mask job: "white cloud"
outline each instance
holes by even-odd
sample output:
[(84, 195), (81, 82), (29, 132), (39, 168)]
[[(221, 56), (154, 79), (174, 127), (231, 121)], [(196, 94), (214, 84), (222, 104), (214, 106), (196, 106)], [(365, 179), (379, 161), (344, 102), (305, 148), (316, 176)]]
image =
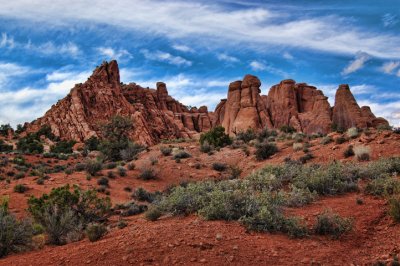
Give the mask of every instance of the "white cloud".
[(291, 60), (295, 58), (288, 52), (284, 52), (283, 57), (284, 58), (288, 60)]
[(382, 16), (382, 22), (385, 28), (386, 27), (390, 27), (395, 25), (400, 21), (397, 18), (397, 16), (393, 14), (387, 13), (386, 14)]
[(382, 65), (381, 69), (384, 73), (389, 74), (391, 74), (394, 70), (400, 66), (400, 61), (389, 61), (391, 62), (387, 62)]
[(239, 59), (235, 57), (229, 55), (225, 53), (219, 53), (221, 54), (217, 54), (217, 59), (221, 61), (229, 62), (230, 63), (234, 63), (239, 62)]
[(25, 74), (28, 73), (29, 69), (28, 67), (21, 66), (17, 64), (5, 62), (0, 62), (0, 92), (1, 92), (3, 88), (2, 87), (6, 85), (8, 82), (12, 82), (9, 80), (14, 77), (20, 76)]
[(28, 42), (24, 47), (24, 48), (33, 52), (35, 52), (46, 55), (55, 55), (53, 54), (68, 55), (73, 57), (77, 57), (80, 53), (80, 50), (78, 46), (72, 42), (68, 42), (60, 45), (55, 44), (52, 42), (48, 42), (41, 44), (37, 45), (30, 42)]
[[(269, 10), (263, 7), (250, 7), (240, 10), (234, 10), (227, 8), (222, 4), (186, 1), (136, 0), (123, 0), (115, 1), (111, 6), (108, 0), (97, 0), (95, 4), (88, 0), (76, 1), (48, 0), (41, 0), (39, 9), (35, 1), (27, 0), (16, 0), (12, 1), (3, 1), (0, 16), (28, 20), (36, 22), (46, 22), (51, 21), (51, 27), (81, 23), (95, 23), (112, 25), (156, 35), (162, 35), (174, 40), (183, 39), (191, 39), (208, 47), (213, 44), (222, 46), (242, 44), (249, 48), (270, 50), (270, 45), (296, 47), (333, 53), (348, 54), (355, 54), (359, 49), (375, 57), (400, 59), (400, 36), (396, 34), (381, 33), (356, 25), (351, 19), (335, 16), (319, 16), (312, 18), (306, 18), (302, 16), (285, 16), (286, 10)], [(273, 19), (284, 15), (287, 21)]]
[(178, 51), (185, 52), (192, 52), (190, 53), (196, 52), (193, 49), (185, 45), (181, 45), (175, 44), (171, 46), (173, 47), (172, 48)]
[(140, 51), (146, 59), (151, 60), (165, 62), (173, 65), (182, 66), (191, 66), (192, 62), (184, 58), (179, 56), (175, 56), (169, 53), (160, 51), (150, 51), (146, 49), (143, 49)]
[(95, 49), (100, 53), (100, 55), (107, 57), (106, 59), (108, 60), (115, 59), (120, 61), (121, 60), (130, 59), (133, 57), (127, 50), (123, 49), (116, 50), (110, 47), (99, 47)]
[(400, 68), (397, 72), (396, 76), (399, 77), (400, 77)]
[(252, 70), (257, 71), (261, 71), (266, 69), (266, 65), (264, 63), (257, 61), (252, 61), (250, 64), (250, 68), (251, 66)]
[(371, 58), (367, 53), (363, 52), (358, 52), (355, 57), (355, 59), (350, 62), (348, 66), (343, 69), (342, 74), (343, 75), (347, 75), (356, 71), (362, 68), (367, 61)]
[(84, 82), (90, 74), (89, 72), (70, 72), (72, 73), (56, 71), (47, 75), (46, 79), (53, 82), (49, 82), (45, 88), (37, 88), (27, 87), (17, 90), (2, 91), (0, 94), (0, 123), (9, 123), (14, 126), (19, 123), (23, 123), (37, 118), (43, 115), (58, 100), (66, 96), (72, 87), (73, 88), (76, 83)]
[(385, 103), (380, 103), (375, 101), (367, 100), (361, 100), (358, 102), (360, 106), (369, 106), (374, 114), (378, 117), (382, 117), (388, 120), (390, 124), (396, 127), (400, 127), (400, 101), (396, 101)]
[(0, 48), (11, 48), (11, 49), (13, 48), (15, 43), (13, 38), (12, 37), (8, 37), (7, 33), (2, 33), (1, 35), (0, 44)]

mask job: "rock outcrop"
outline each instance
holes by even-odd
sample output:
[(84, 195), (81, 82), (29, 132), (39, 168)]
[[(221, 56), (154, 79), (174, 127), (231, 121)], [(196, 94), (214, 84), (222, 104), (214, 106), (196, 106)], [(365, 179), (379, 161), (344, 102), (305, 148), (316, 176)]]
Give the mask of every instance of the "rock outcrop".
[(53, 106), (44, 116), (26, 125), (28, 132), (33, 132), (48, 124), (55, 135), (63, 139), (72, 139), (78, 141), (83, 141), (93, 136), (101, 137), (101, 124), (107, 123), (112, 116), (119, 115), (131, 118), (136, 127), (130, 134), (130, 138), (144, 144), (150, 145), (158, 142), (162, 139), (181, 138), (192, 138), (200, 132), (209, 130), (212, 126), (210, 117), (206, 107), (188, 109), (188, 108), (169, 96), (165, 83), (159, 82), (156, 90), (143, 88), (133, 83), (126, 85), (120, 84), (119, 69), (116, 60), (109, 63), (105, 62), (95, 70), (90, 78), (83, 84), (77, 84), (66, 97)]
[(206, 106), (190, 109), (170, 96), (165, 83), (158, 82), (155, 89), (144, 88), (134, 83), (124, 84), (120, 83), (119, 69), (116, 60), (103, 64), (95, 69), (92, 75), (85, 83), (76, 85), (65, 98), (59, 101), (42, 117), (25, 125), (28, 133), (36, 131), (45, 125), (49, 125), (54, 135), (64, 139), (71, 139), (81, 142), (93, 136), (101, 137), (101, 125), (107, 123), (111, 117), (118, 115), (129, 117), (133, 121), (135, 128), (129, 134), (131, 139), (147, 145), (152, 145), (163, 139), (186, 138), (193, 138), (217, 125), (222, 125), (231, 136), (250, 128), (257, 130), (265, 127), (278, 129), (282, 126), (288, 125), (308, 134), (315, 133), (329, 133), (333, 124), (344, 129), (354, 126), (362, 128), (367, 127), (375, 127), (389, 124), (384, 118), (376, 118), (369, 107), (359, 107), (350, 90), (348, 85), (340, 85), (336, 95), (335, 105), (332, 109), (327, 99), (321, 91), (304, 83), (297, 83), (293, 80), (284, 80), (270, 88), (268, 95), (260, 95), (261, 82), (256, 76), (246, 75), (242, 81), (232, 82), (229, 86), (227, 99), (223, 99), (217, 106), (214, 112), (209, 112)]
[(214, 117), (214, 125), (221, 125), (225, 127), (227, 133), (233, 135), (238, 132), (247, 130), (249, 128), (257, 130), (265, 127), (278, 129), (283, 126), (291, 126), (297, 130), (308, 134), (317, 133), (328, 134), (331, 130), (333, 124), (345, 129), (355, 126), (362, 128), (369, 127), (376, 127), (380, 125), (388, 125), (388, 122), (382, 118), (376, 118), (368, 107), (364, 107), (360, 108), (351, 93), (348, 85), (341, 85), (336, 95), (336, 103), (332, 110), (327, 98), (322, 91), (305, 83), (297, 83), (293, 80), (284, 80), (270, 88), (268, 95), (260, 95), (260, 82), (258, 78), (253, 76), (246, 75), (243, 81), (235, 81), (229, 85), (228, 97), (220, 102), (215, 110)]

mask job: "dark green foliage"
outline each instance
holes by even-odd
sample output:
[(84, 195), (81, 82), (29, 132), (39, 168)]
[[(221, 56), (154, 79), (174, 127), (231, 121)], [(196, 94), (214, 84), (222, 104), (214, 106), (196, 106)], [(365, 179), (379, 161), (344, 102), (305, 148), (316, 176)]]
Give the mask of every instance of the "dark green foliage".
[(366, 186), (364, 192), (367, 194), (377, 196), (387, 196), (400, 193), (400, 181), (397, 179), (390, 176), (389, 176), (381, 178), (377, 178), (369, 182)]
[(306, 153), (305, 155), (300, 157), (299, 160), (302, 164), (304, 164), (308, 162), (310, 160), (314, 158), (313, 154), (311, 153)]
[(29, 188), (26, 186), (22, 184), (17, 184), (16, 186), (15, 184), (14, 191), (14, 192), (18, 193), (22, 193), (26, 192)]
[(75, 171), (79, 171), (77, 172), (84, 171), (86, 168), (86, 164), (82, 163), (77, 163), (75, 166)]
[(261, 161), (262, 160), (268, 159), (271, 156), (278, 152), (278, 149), (275, 144), (266, 142), (264, 142), (256, 145), (256, 149), (255, 156), (256, 154), (256, 159)]
[(225, 134), (225, 130), (223, 126), (218, 126), (213, 128), (209, 131), (200, 135), (200, 144), (203, 145), (205, 141), (206, 142), (216, 148), (219, 147), (223, 147), (232, 143), (232, 141), (229, 135)]
[(117, 167), (117, 163), (113, 162), (109, 162), (111, 163), (107, 163), (105, 166), (105, 169), (113, 169)]
[(192, 156), (189, 153), (183, 150), (179, 150), (181, 151), (176, 152), (173, 157), (173, 159), (182, 159), (189, 158)]
[(230, 173), (229, 179), (235, 179), (239, 178), (242, 172), (242, 170), (237, 166), (230, 166), (229, 169), (229, 175)]
[(140, 214), (146, 211), (147, 210), (147, 206), (145, 205), (138, 205), (133, 202), (124, 207), (126, 208), (121, 212), (121, 216), (126, 217)]
[(351, 146), (350, 144), (346, 149), (343, 154), (345, 158), (348, 158), (355, 155), (353, 148), (352, 144)]
[(133, 142), (128, 142), (128, 143), (127, 147), (121, 150), (120, 151), (120, 155), (122, 159), (126, 161), (130, 161), (136, 159), (137, 155), (141, 152), (146, 149), (144, 146)]
[(94, 160), (90, 160), (86, 162), (85, 167), (86, 172), (91, 175), (94, 176), (100, 171), (102, 170), (102, 163), (98, 161)]
[(331, 126), (331, 130), (334, 132), (340, 133), (344, 133), (344, 128), (340, 126), (339, 126), (336, 124), (332, 124)]
[(44, 148), (42, 143), (40, 141), (36, 136), (37, 135), (33, 134), (30, 133), (25, 137), (18, 140), (17, 145), (17, 149), (21, 151), (22, 152), (27, 153), (38, 154), (43, 153)]
[(139, 179), (146, 180), (152, 180), (157, 178), (157, 176), (155, 172), (152, 168), (143, 168), (141, 171), (141, 172), (138, 177)]
[(0, 140), (0, 152), (9, 152), (13, 150), (13, 146), (11, 145), (6, 144), (3, 140)]
[(162, 216), (162, 213), (158, 208), (154, 207), (152, 208), (150, 208), (145, 214), (145, 218), (150, 221), (155, 221), (160, 217)]
[(294, 127), (287, 125), (282, 126), (280, 127), (280, 131), (286, 133), (292, 133), (296, 132), (296, 129)]
[(326, 145), (334, 141), (333, 140), (330, 136), (326, 136), (322, 138), (320, 142), (322, 145)]
[(5, 256), (12, 252), (17, 252), (29, 249), (31, 242), (33, 233), (32, 224), (27, 220), (17, 220), (13, 215), (8, 212), (8, 206), (7, 202), (2, 202), (0, 209), (0, 258)]
[(20, 134), (25, 131), (26, 127), (21, 124), (18, 124), (17, 126), (17, 130), (16, 128), (15, 133)]
[(121, 166), (117, 168), (119, 176), (122, 177), (126, 176), (126, 169), (123, 167)]
[(390, 215), (396, 223), (400, 223), (400, 194), (393, 196), (389, 199), (389, 213)]
[(75, 144), (76, 142), (72, 140), (70, 141), (60, 141), (55, 144), (56, 145), (51, 146), (50, 151), (53, 153), (59, 153), (70, 154), (73, 152), (72, 148)]
[(335, 140), (335, 143), (338, 144), (342, 144), (346, 142), (347, 140), (345, 137), (341, 136), (339, 138), (338, 136)]
[(315, 225), (314, 228), (315, 233), (321, 235), (330, 235), (334, 238), (338, 238), (343, 234), (351, 230), (352, 228), (352, 219), (339, 217), (339, 215), (334, 213), (330, 210), (326, 210), (322, 213), (321, 213), (317, 216), (317, 220)]
[(45, 228), (46, 232), (49, 236), (51, 243), (59, 245), (65, 243), (68, 234), (80, 228), (85, 228), (88, 223), (95, 222), (101, 222), (106, 219), (111, 207), (110, 198), (99, 198), (94, 190), (90, 190), (84, 191), (77, 186), (74, 186), (72, 191), (69, 185), (68, 185), (51, 190), (50, 194), (43, 194), (40, 198), (32, 197), (28, 200), (28, 210), (37, 223), (41, 224)]
[(99, 147), (100, 142), (98, 138), (94, 136), (91, 137), (85, 141), (85, 148), (90, 151), (93, 151), (98, 150), (98, 145)]
[(97, 180), (97, 183), (98, 185), (108, 187), (109, 185), (109, 179), (105, 177), (101, 177), (101, 178)]
[(91, 242), (94, 242), (100, 239), (100, 238), (106, 234), (107, 230), (107, 229), (104, 225), (100, 224), (89, 224), (86, 229), (85, 232), (88, 238)]
[(5, 136), (9, 135), (8, 134), (8, 131), (13, 129), (12, 128), (10, 125), (11, 124), (3, 124), (1, 125), (0, 126), (0, 135)]
[(257, 136), (253, 129), (252, 128), (248, 128), (246, 131), (242, 131), (236, 134), (236, 139), (239, 140), (243, 141), (243, 142), (247, 143), (257, 138)]
[(161, 153), (165, 156), (167, 156), (171, 155), (172, 151), (172, 148), (170, 147), (162, 146), (160, 149)]
[(157, 191), (158, 192), (151, 193), (140, 187), (141, 188), (136, 189), (132, 194), (132, 198), (139, 201), (146, 201), (151, 203), (152, 202), (158, 197), (162, 194), (161, 193)]
[(226, 170), (227, 169), (227, 165), (223, 163), (220, 163), (216, 162), (212, 164), (212, 168), (217, 171), (222, 172)]

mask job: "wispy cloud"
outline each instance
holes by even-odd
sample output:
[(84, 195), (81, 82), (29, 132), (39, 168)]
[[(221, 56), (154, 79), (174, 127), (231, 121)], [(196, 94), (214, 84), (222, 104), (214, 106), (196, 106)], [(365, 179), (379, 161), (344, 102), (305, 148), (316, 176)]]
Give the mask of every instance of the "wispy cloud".
[(193, 53), (194, 51), (194, 49), (193, 49), (188, 46), (184, 45), (183, 45), (176, 44), (172, 45), (172, 48), (178, 51), (185, 52), (189, 52)]
[(282, 70), (271, 65), (261, 61), (260, 61), (255, 60), (251, 61), (249, 65), (252, 70), (258, 72), (262, 71), (266, 71), (273, 74), (286, 78), (290, 76), (289, 74)]
[(150, 51), (146, 49), (143, 49), (140, 51), (146, 59), (151, 60), (163, 62), (165, 62), (169, 64), (180, 66), (191, 66), (192, 62), (180, 56), (175, 56), (169, 53), (160, 51)]
[(31, 42), (28, 42), (23, 48), (32, 52), (34, 52), (45, 55), (52, 55), (56, 54), (65, 55), (69, 56), (76, 57), (80, 54), (80, 50), (78, 46), (75, 43), (71, 42), (64, 43), (59, 45), (52, 42), (48, 42), (41, 44), (38, 45)]
[(14, 46), (14, 40), (13, 38), (8, 36), (7, 33), (2, 33), (1, 35), (0, 44), (0, 48), (11, 48), (11, 50)]
[(250, 7), (239, 10), (228, 8), (223, 4), (199, 2), (170, 1), (150, 0), (145, 1), (133, 0), (126, 0), (116, 1), (111, 6), (107, 0), (98, 0), (95, 5), (90, 1), (77, 1), (67, 2), (59, 0), (41, 0), (41, 8), (37, 8), (37, 3), (26, 0), (17, 0), (13, 1), (4, 1), (0, 10), (0, 16), (9, 17), (41, 22), (46, 21), (52, 21), (52, 25), (61, 24), (92, 23), (107, 24), (163, 36), (176, 40), (195, 38), (199, 43), (203, 41), (204, 45), (217, 44), (223, 46), (241, 44), (257, 49), (263, 48), (268, 50), (270, 45), (279, 46), (286, 46), (334, 53), (353, 54), (361, 50), (375, 57), (390, 58), (400, 58), (400, 36), (387, 33), (379, 33), (359, 26), (349, 19), (330, 15), (322, 15), (311, 18), (306, 18), (302, 16), (289, 16), (284, 21), (274, 19), (285, 14), (285, 10), (270, 10), (264, 7)]
[(400, 61), (392, 61), (384, 63), (380, 69), (382, 69), (380, 70), (387, 74), (392, 74), (394, 70), (400, 66)]
[(10, 83), (12, 78), (16, 78), (15, 77), (24, 75), (30, 71), (29, 67), (22, 66), (14, 63), (4, 62), (0, 62), (0, 92), (4, 89), (3, 87)]
[(371, 58), (370, 55), (364, 52), (358, 52), (355, 57), (355, 59), (350, 62), (348, 66), (343, 69), (342, 74), (343, 75), (347, 75), (356, 71), (362, 68), (363, 68), (364, 64)]
[(294, 59), (293, 55), (292, 55), (288, 52), (284, 52), (283, 57), (284, 58), (288, 60), (293, 60)]
[(254, 71), (261, 71), (266, 69), (266, 65), (264, 63), (257, 61), (251, 61), (250, 64), (251, 69)]
[(382, 16), (382, 22), (385, 28), (386, 27), (391, 27), (395, 25), (399, 22), (399, 20), (396, 15), (388, 13), (387, 13)]
[(128, 51), (124, 49), (120, 49), (116, 50), (110, 47), (99, 47), (95, 49), (99, 52), (99, 54), (102, 56), (106, 57), (107, 60), (111, 60), (114, 59), (123, 61), (129, 59), (133, 58), (133, 56)]
[(234, 63), (239, 62), (239, 59), (235, 57), (229, 55), (225, 53), (221, 53), (217, 54), (217, 60), (224, 61), (230, 63)]

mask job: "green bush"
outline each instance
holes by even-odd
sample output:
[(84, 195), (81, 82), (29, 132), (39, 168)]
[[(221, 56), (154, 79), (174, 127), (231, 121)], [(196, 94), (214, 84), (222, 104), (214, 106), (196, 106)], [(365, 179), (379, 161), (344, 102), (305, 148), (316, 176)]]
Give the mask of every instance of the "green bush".
[(351, 127), (353, 128), (349, 128), (346, 133), (346, 134), (349, 138), (353, 138), (353, 139), (358, 137), (359, 133), (357, 128), (355, 127)]
[(348, 218), (343, 218), (329, 210), (325, 210), (325, 211), (319, 214), (318, 214), (316, 223), (314, 226), (314, 230), (316, 234), (323, 235), (330, 235), (334, 238), (338, 238), (343, 234), (351, 230), (352, 228), (352, 219)]
[(3, 140), (0, 140), (0, 152), (9, 152), (13, 150), (13, 145), (9, 145), (4, 142)]
[(117, 168), (118, 173), (120, 177), (123, 177), (127, 175), (127, 173), (125, 172), (127, 172), (125, 168), (121, 166)]
[(379, 196), (387, 196), (395, 194), (400, 193), (400, 181), (390, 176), (386, 176), (388, 177), (381, 178), (377, 178), (367, 183), (364, 190), (365, 193), (370, 195)]
[(288, 125), (284, 125), (280, 127), (280, 131), (286, 133), (292, 133), (296, 132), (296, 129), (293, 127)]
[(249, 128), (245, 131), (240, 131), (240, 132), (236, 134), (236, 139), (244, 142), (247, 143), (257, 138), (257, 135), (252, 128)]
[(73, 150), (72, 149), (76, 142), (72, 140), (70, 141), (60, 141), (55, 144), (56, 145), (51, 146), (50, 151), (53, 153), (60, 153), (69, 154), (73, 152)]
[(268, 159), (271, 156), (278, 152), (278, 149), (275, 144), (271, 143), (264, 142), (256, 145), (256, 149), (255, 156), (256, 154), (256, 159), (261, 161), (262, 160)]
[(132, 198), (139, 201), (146, 201), (150, 203), (154, 201), (155, 199), (161, 195), (161, 193), (159, 192), (152, 193), (147, 191), (141, 187), (137, 189), (132, 194)]
[(216, 162), (212, 164), (212, 168), (217, 171), (222, 172), (226, 170), (227, 169), (227, 165), (223, 163), (220, 163)]
[(332, 138), (328, 136), (324, 137), (323, 137), (320, 142), (322, 145), (326, 145), (332, 142), (333, 142)]
[(175, 152), (173, 156), (173, 159), (181, 159), (190, 158), (191, 156), (192, 155), (187, 152), (183, 150), (178, 150), (180, 151)]
[(27, 136), (18, 140), (17, 145), (17, 149), (24, 153), (40, 154), (43, 153), (44, 148), (42, 143), (40, 141), (36, 136), (35, 134), (28, 134)]
[(107, 229), (104, 225), (100, 224), (89, 224), (87, 227), (85, 232), (88, 238), (91, 242), (94, 242), (98, 240), (106, 234), (107, 230)]
[(389, 213), (390, 215), (396, 223), (399, 223), (400, 221), (400, 195), (395, 195), (389, 199)]
[(229, 135), (225, 134), (225, 128), (221, 126), (218, 126), (213, 128), (209, 131), (200, 135), (200, 144), (203, 145), (205, 141), (206, 142), (216, 148), (221, 147), (223, 147), (232, 143), (232, 141)]
[(33, 232), (32, 225), (29, 220), (17, 220), (13, 215), (9, 213), (7, 205), (3, 203), (0, 209), (0, 258), (5, 256), (12, 252), (18, 252), (22, 251), (27, 250), (31, 247), (31, 243)]
[(97, 180), (97, 184), (101, 186), (109, 187), (109, 179), (105, 177), (101, 177), (101, 178)]
[(361, 146), (356, 146), (354, 149), (355, 157), (356, 155), (357, 160), (362, 161), (370, 161), (371, 151), (370, 147), (366, 146), (359, 145)]
[(144, 150), (145, 150), (145, 147), (142, 145), (136, 143), (130, 142), (128, 143), (128, 147), (121, 150), (120, 153), (121, 158), (126, 161), (130, 161), (136, 159), (137, 155)]
[(98, 150), (98, 149), (100, 142), (98, 138), (94, 136), (91, 137), (85, 141), (85, 148), (90, 151), (93, 151)]
[(164, 146), (160, 147), (160, 152), (165, 156), (170, 156), (172, 152), (172, 148), (170, 147), (169, 147)]
[(141, 172), (138, 177), (138, 178), (144, 180), (153, 180), (157, 178), (157, 176), (155, 172), (152, 168), (148, 168), (146, 167), (142, 169), (141, 168)]
[(214, 151), (214, 147), (207, 142), (209, 141), (204, 141), (200, 146), (200, 151), (204, 153), (209, 153)]
[(15, 184), (14, 191), (14, 192), (19, 193), (25, 193), (29, 188), (26, 186), (22, 184), (17, 184), (16, 186)]
[(355, 155), (353, 148), (353, 146), (351, 145), (349, 145), (344, 152), (344, 154), (343, 152), (345, 158), (348, 158)]
[(11, 131), (13, 130), (11, 126), (9, 125), (11, 124), (4, 124), (0, 125), (0, 135), (4, 136), (8, 136), (8, 133), (11, 129)]
[(345, 137), (341, 136), (340, 136), (336, 138), (335, 141), (336, 144), (342, 144), (346, 142), (347, 140)]
[(160, 217), (162, 216), (162, 212), (156, 207), (152, 208), (150, 208), (145, 214), (145, 218), (150, 221), (155, 221)]
[(122, 211), (120, 215), (124, 217), (126, 217), (140, 214), (146, 211), (147, 210), (147, 206), (145, 205), (138, 205), (132, 202), (125, 206), (124, 205), (124, 210)]
[(96, 160), (88, 160), (85, 165), (85, 168), (86, 172), (92, 176), (95, 176), (98, 172), (102, 170), (102, 163)]
[(90, 190), (84, 191), (77, 186), (74, 186), (72, 191), (69, 184), (52, 190), (49, 194), (44, 194), (39, 198), (32, 196), (28, 201), (28, 210), (36, 222), (42, 225), (49, 237), (51, 243), (58, 245), (64, 244), (69, 234), (81, 228), (85, 228), (87, 224), (95, 222), (103, 222), (107, 217), (110, 211), (111, 203), (109, 198), (99, 198), (94, 190)]

